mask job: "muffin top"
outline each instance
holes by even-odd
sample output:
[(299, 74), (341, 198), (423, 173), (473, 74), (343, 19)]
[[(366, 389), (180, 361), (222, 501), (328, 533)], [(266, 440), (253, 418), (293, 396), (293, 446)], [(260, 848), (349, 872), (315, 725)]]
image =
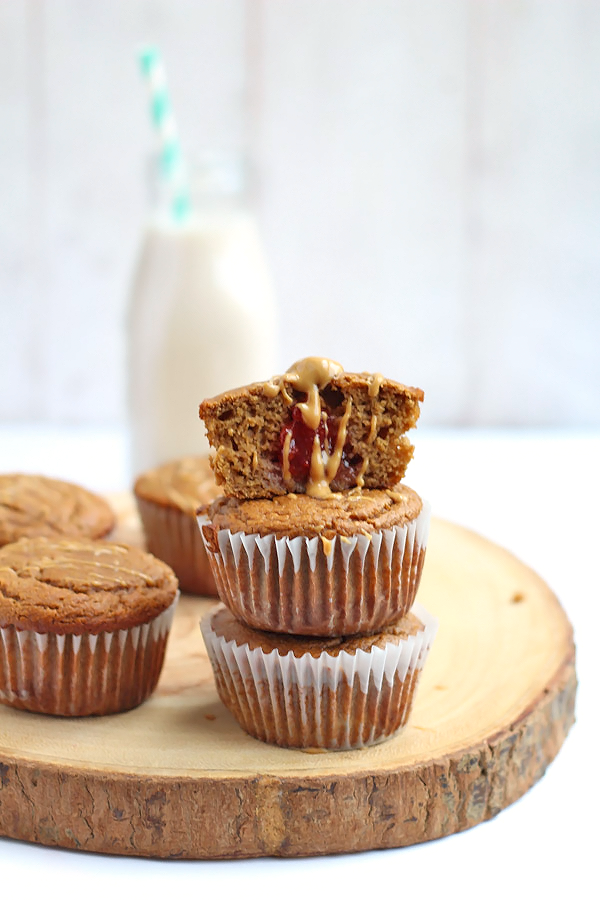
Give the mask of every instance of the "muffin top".
[(398, 644), (409, 636), (425, 630), (425, 626), (415, 614), (411, 613), (372, 635), (346, 636), (319, 638), (262, 632), (250, 628), (234, 617), (227, 607), (221, 605), (214, 612), (210, 621), (210, 626), (215, 634), (235, 643), (239, 646), (248, 645), (251, 649), (260, 648), (267, 653), (277, 649), (282, 656), (291, 651), (297, 658), (309, 653), (312, 657), (318, 657), (324, 652), (336, 657), (342, 650), (353, 654), (359, 649), (369, 653), (374, 646), (382, 648), (391, 643)]
[(162, 506), (176, 508), (193, 517), (201, 504), (209, 503), (221, 494), (221, 490), (217, 487), (208, 457), (190, 456), (161, 465), (140, 475), (135, 483), (134, 492), (138, 497), (158, 504)]
[[(318, 535), (330, 539), (337, 535), (349, 537), (359, 534), (369, 534), (414, 520), (421, 512), (422, 502), (416, 492), (404, 485), (398, 485), (392, 490), (354, 490), (333, 495), (325, 502), (304, 494), (287, 494), (270, 499), (241, 501), (234, 498), (221, 497), (202, 510), (209, 518), (214, 531), (225, 529), (235, 532), (264, 535), (273, 534), (277, 537), (310, 537)], [(210, 542), (210, 526), (205, 526), (205, 535)]]
[(130, 628), (152, 620), (172, 603), (177, 593), (177, 578), (167, 565), (139, 549), (105, 542), (69, 539), (52, 540), (42, 537), (21, 539), (0, 549), (0, 627), (13, 625), (20, 630), (33, 630), (41, 633), (86, 634)]
[(225, 494), (240, 499), (261, 499), (290, 493), (305, 493), (315, 498), (326, 499), (333, 493), (358, 487), (374, 489), (391, 488), (402, 479), (414, 450), (404, 433), (417, 424), (423, 392), (375, 374), (345, 372), (339, 363), (320, 357), (309, 357), (295, 363), (283, 375), (275, 376), (268, 381), (230, 390), (200, 404), (200, 415), (206, 426), (208, 439), (215, 452), (212, 463), (217, 482)]
[(115, 517), (113, 511), (104, 499), (77, 485), (43, 476), (24, 474), (0, 474), (0, 546), (31, 536), (101, 538), (115, 526)]

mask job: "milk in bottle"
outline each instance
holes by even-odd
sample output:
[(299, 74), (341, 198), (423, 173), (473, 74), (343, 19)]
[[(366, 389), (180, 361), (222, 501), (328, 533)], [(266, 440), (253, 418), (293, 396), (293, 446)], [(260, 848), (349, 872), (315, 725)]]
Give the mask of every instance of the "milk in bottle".
[(205, 165), (196, 176), (193, 213), (179, 224), (159, 207), (146, 226), (134, 281), (128, 321), (128, 398), (131, 439), (131, 469), (133, 475), (166, 461), (185, 455), (209, 452), (203, 425), (198, 416), (199, 401), (229, 388), (270, 377), (275, 370), (276, 320), (272, 286), (255, 219), (243, 201), (239, 180), (240, 165)]

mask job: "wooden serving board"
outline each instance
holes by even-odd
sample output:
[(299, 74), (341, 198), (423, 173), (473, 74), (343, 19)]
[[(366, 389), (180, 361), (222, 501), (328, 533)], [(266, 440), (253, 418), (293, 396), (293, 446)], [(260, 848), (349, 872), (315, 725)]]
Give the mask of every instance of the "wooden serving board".
[[(267, 746), (246, 735), (219, 701), (197, 623), (211, 603), (183, 596), (177, 613), (161, 680), (155, 695), (138, 709), (109, 717), (72, 720), (40, 716), (0, 706), (0, 834), (42, 844), (113, 853), (161, 857), (204, 858), (307, 855), (402, 846), (444, 836), (478, 824), (516, 800), (539, 779), (559, 749), (573, 721), (576, 682), (572, 630), (560, 604), (540, 578), (510, 554), (473, 533), (446, 522), (434, 521), (418, 600), (440, 619), (440, 628), (420, 683), (409, 724), (398, 737), (361, 751), (310, 753)], [(119, 496), (120, 538), (140, 542), (140, 533), (131, 498)]]

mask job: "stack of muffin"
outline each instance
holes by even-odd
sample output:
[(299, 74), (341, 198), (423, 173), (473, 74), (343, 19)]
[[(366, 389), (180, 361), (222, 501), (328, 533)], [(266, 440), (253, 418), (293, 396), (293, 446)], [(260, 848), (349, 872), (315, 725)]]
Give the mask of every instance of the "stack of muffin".
[(416, 684), (435, 633), (437, 623), (421, 606), (413, 606), (424, 560), (430, 511), (414, 491), (400, 483), (413, 450), (404, 433), (417, 422), (422, 392), (374, 375), (345, 373), (340, 365), (324, 358), (309, 358), (296, 363), (282, 376), (227, 392), (201, 404), (200, 409), (215, 456), (211, 462), (224, 496), (201, 510), (198, 520), (222, 603), (203, 620), (202, 629), (220, 697), (248, 733), (264, 741), (288, 747), (347, 749), (370, 745), (394, 734), (407, 722)]

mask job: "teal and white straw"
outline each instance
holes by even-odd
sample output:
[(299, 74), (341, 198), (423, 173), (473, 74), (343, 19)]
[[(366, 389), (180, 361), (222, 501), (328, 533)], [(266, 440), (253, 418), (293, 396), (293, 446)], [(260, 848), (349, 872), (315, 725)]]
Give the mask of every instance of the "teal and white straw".
[(170, 203), (171, 213), (175, 221), (181, 222), (191, 213), (191, 201), (188, 175), (182, 152), (172, 105), (167, 87), (165, 70), (161, 55), (155, 46), (146, 46), (140, 52), (139, 57), (142, 73), (148, 85), (151, 99), (151, 117), (159, 136), (161, 172), (169, 190), (171, 199)]

